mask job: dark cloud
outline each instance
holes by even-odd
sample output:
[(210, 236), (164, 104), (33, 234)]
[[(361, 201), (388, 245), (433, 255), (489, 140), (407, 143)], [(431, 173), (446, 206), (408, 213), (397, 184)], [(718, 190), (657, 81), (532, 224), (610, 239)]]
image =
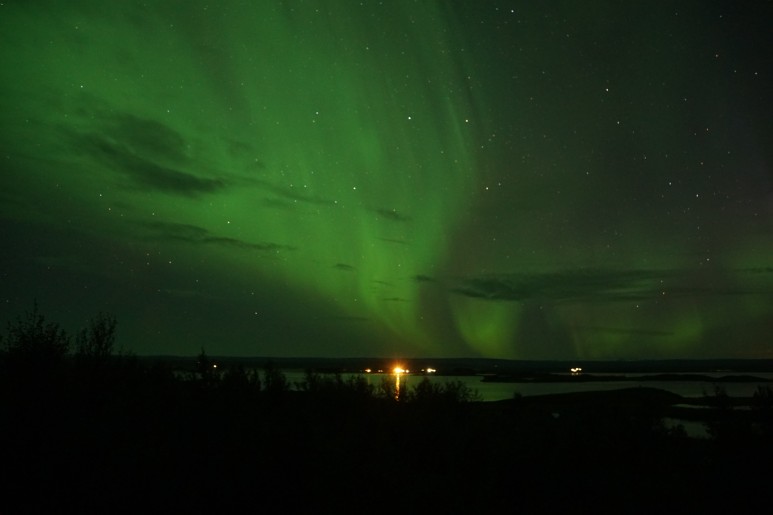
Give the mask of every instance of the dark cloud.
[(258, 153), (256, 149), (251, 145), (245, 142), (233, 140), (229, 140), (226, 145), (231, 156), (244, 162), (249, 163), (251, 169), (259, 171), (266, 169), (266, 163), (261, 159), (257, 157)]
[(407, 222), (412, 221), (410, 217), (403, 215), (394, 209), (375, 209), (373, 211), (383, 218), (393, 221), (398, 222)]
[(648, 336), (671, 336), (675, 333), (671, 331), (664, 331), (647, 329), (614, 327), (594, 326), (577, 326), (573, 329), (580, 330), (584, 330), (594, 332), (635, 335)]
[(166, 241), (180, 241), (195, 244), (209, 244), (262, 252), (297, 250), (291, 246), (268, 242), (254, 243), (228, 237), (215, 236), (205, 229), (195, 225), (154, 221), (137, 222), (138, 224), (151, 233), (153, 237)]
[(334, 200), (307, 194), (298, 188), (292, 187), (283, 187), (262, 179), (249, 179), (248, 184), (255, 186), (277, 196), (292, 202), (282, 202), (276, 199), (265, 199), (263, 204), (272, 207), (276, 207), (285, 208), (290, 207), (291, 203), (295, 203), (299, 202), (307, 204), (327, 206), (336, 206)]
[(390, 238), (378, 238), (382, 241), (399, 244), (403, 245), (407, 245), (408, 243), (407, 241), (403, 240), (396, 239)]
[(117, 142), (123, 144), (130, 153), (144, 156), (145, 158), (180, 164), (188, 164), (189, 159), (186, 153), (186, 141), (179, 133), (168, 126), (157, 121), (141, 118), (128, 114), (120, 114), (111, 119), (106, 120), (110, 127), (105, 132)]
[(336, 263), (334, 266), (336, 269), (344, 271), (355, 271), (356, 269), (354, 266), (342, 263)]
[(433, 278), (428, 276), (419, 274), (414, 277), (415, 282), (437, 282)]
[(212, 193), (225, 188), (225, 183), (220, 179), (202, 178), (196, 175), (170, 167), (134, 153), (130, 148), (122, 143), (100, 134), (93, 133), (76, 136), (76, 145), (87, 154), (106, 163), (114, 170), (128, 176), (138, 187), (157, 190), (167, 193), (188, 196), (197, 196), (204, 193)]
[(189, 171), (194, 165), (186, 153), (187, 143), (179, 133), (166, 125), (154, 120), (140, 118), (129, 114), (116, 114), (100, 111), (92, 113), (98, 129), (90, 132), (79, 132), (64, 127), (64, 133), (72, 149), (76, 154), (89, 156), (105, 164), (112, 170), (127, 176), (137, 186), (166, 193), (187, 196), (196, 196), (221, 190), (227, 185), (222, 179), (202, 177)]
[(123, 168), (138, 185), (151, 189), (156, 189), (164, 192), (188, 196), (196, 196), (203, 193), (212, 193), (223, 188), (225, 184), (222, 180), (201, 178), (188, 173), (164, 167), (145, 160), (129, 158), (122, 161)]
[(407, 302), (407, 299), (402, 298), (398, 297), (391, 297), (389, 298), (382, 298), (381, 300), (385, 301), (394, 302)]
[[(641, 301), (665, 294), (669, 297), (765, 294), (773, 293), (773, 288), (758, 281), (744, 286), (706, 283), (691, 270), (600, 270), (584, 269), (579, 270), (537, 274), (516, 274), (484, 277), (465, 280), (462, 285), (451, 289), (454, 293), (475, 298), (508, 301), (521, 301), (532, 299), (601, 301), (617, 300)], [(756, 274), (767, 273), (765, 268), (750, 272)]]
[(216, 244), (249, 250), (266, 251), (279, 251), (296, 250), (296, 247), (268, 242), (256, 243), (251, 243), (241, 240), (232, 238), (220, 237), (209, 237), (202, 241), (205, 243), (209, 243)]
[(577, 299), (592, 300), (596, 298), (606, 300), (641, 299), (650, 297), (658, 291), (659, 280), (674, 277), (675, 271), (657, 271), (635, 270), (626, 271), (580, 270), (551, 273), (491, 276), (466, 280), (461, 286), (452, 289), (453, 292), (466, 296), (491, 300), (520, 301), (536, 298), (558, 300), (573, 300)]

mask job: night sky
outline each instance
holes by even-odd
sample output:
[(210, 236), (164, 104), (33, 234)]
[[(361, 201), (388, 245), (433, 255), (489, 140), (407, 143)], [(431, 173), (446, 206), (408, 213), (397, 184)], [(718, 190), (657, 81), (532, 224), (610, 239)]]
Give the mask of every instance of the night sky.
[(220, 355), (292, 356), (477, 357), (525, 359), (773, 358), (773, 85), (772, 2), (757, 1), (628, 2), (424, 1), (43, 1), (0, 1), (0, 324), (39, 304), (45, 316), (73, 332), (100, 310), (117, 315), (119, 345), (137, 354)]

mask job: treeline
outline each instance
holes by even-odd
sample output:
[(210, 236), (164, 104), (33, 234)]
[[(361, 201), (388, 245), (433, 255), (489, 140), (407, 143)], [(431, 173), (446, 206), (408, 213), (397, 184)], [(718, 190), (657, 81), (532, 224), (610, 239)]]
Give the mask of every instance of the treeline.
[(461, 381), (431, 381), (426, 375), (414, 386), (400, 388), (400, 382), (394, 374), (378, 375), (370, 376), (378, 378), (378, 383), (373, 383), (363, 374), (348, 374), (345, 378), (341, 373), (319, 372), (311, 368), (307, 368), (301, 381), (290, 382), (282, 371), (269, 359), (260, 370), (253, 368), (247, 368), (237, 363), (223, 366), (213, 359), (202, 349), (196, 360), (195, 373), (181, 373), (179, 378), (192, 382), (200, 382), (209, 389), (223, 389), (231, 393), (236, 387), (255, 392), (264, 392), (267, 396), (296, 395), (301, 394), (330, 401), (343, 400), (376, 400), (395, 401), (403, 403), (454, 403), (481, 401), (479, 393)]
[(110, 314), (99, 314), (72, 337), (34, 309), (9, 324), (3, 338), (0, 432), (0, 483), (4, 487), (3, 513), (208, 512), (302, 510), (329, 511), (439, 510), (454, 513), (503, 508), (509, 512), (554, 513), (561, 511), (635, 513), (731, 510), (742, 513), (768, 490), (773, 450), (769, 436), (733, 420), (712, 439), (696, 440), (662, 424), (673, 399), (664, 392), (642, 388), (611, 394), (547, 400), (519, 398), (504, 402), (475, 402), (475, 394), (461, 384), (424, 381), (398, 395), (394, 381), (372, 385), (363, 378), (318, 374), (310, 369), (298, 384), (291, 384), (281, 370), (269, 362), (260, 370), (221, 366), (202, 351), (189, 370), (174, 370), (162, 363), (148, 364), (116, 348), (117, 322)]
[(183, 383), (192, 388), (211, 392), (220, 391), (229, 394), (261, 395), (275, 399), (293, 392), (330, 399), (375, 400), (427, 403), (432, 402), (455, 403), (481, 400), (476, 392), (460, 381), (431, 381), (426, 377), (419, 383), (402, 391), (394, 375), (381, 376), (380, 384), (372, 384), (362, 376), (343, 378), (340, 374), (320, 373), (308, 368), (302, 381), (291, 383), (282, 371), (269, 359), (260, 371), (237, 363), (223, 367), (202, 349), (189, 370), (172, 369), (168, 363), (140, 361), (132, 354), (120, 351), (116, 346), (117, 322), (115, 315), (100, 312), (72, 337), (55, 322), (47, 321), (35, 302), (32, 310), (8, 323), (5, 335), (0, 335), (3, 352), (0, 361), (8, 387), (23, 395), (28, 388), (31, 393), (46, 387), (86, 386), (92, 388), (113, 389), (149, 381), (156, 387), (176, 382)]
[[(402, 489), (402, 480), (393, 473), (397, 463), (419, 463), (432, 448), (413, 449), (412, 438), (404, 435), (418, 418), (434, 413), (437, 418), (434, 424), (461, 416), (477, 397), (464, 383), (423, 381), (399, 394), (394, 380), (371, 384), (362, 377), (345, 377), (308, 370), (302, 380), (294, 384), (270, 361), (259, 369), (247, 369), (238, 364), (223, 367), (202, 351), (187, 370), (178, 370), (163, 362), (148, 362), (116, 347), (118, 323), (112, 314), (99, 313), (73, 335), (47, 319), (35, 304), (32, 310), (8, 323), (0, 339), (0, 437), (4, 443), (0, 456), (0, 484), (6, 485), (6, 503), (25, 505), (38, 512), (85, 511), (114, 512), (119, 501), (136, 508), (137, 499), (155, 496), (175, 502), (175, 511), (222, 503), (230, 506), (296, 497), (301, 493), (316, 501), (346, 501), (377, 493), (387, 484)], [(348, 483), (361, 487), (341, 498), (337, 489)]]

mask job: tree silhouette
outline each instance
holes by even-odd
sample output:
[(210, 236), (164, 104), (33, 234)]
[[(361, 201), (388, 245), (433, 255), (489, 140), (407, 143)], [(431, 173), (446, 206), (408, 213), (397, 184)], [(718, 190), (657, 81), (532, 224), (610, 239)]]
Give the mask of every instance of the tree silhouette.
[(212, 386), (220, 377), (217, 367), (217, 363), (208, 356), (203, 348), (197, 358), (196, 367), (197, 376), (201, 383), (207, 386)]
[(381, 382), (377, 385), (377, 396), (389, 400), (399, 400), (399, 391), (396, 376), (392, 375), (386, 375), (381, 378)]
[(285, 375), (272, 361), (268, 361), (264, 366), (264, 378), (263, 382), (266, 392), (271, 395), (280, 395), (286, 392), (290, 389), (290, 385)]
[(482, 400), (478, 392), (472, 389), (460, 381), (448, 381), (436, 382), (431, 380), (425, 376), (410, 392), (408, 399), (413, 402), (426, 403), (435, 403), (439, 402), (452, 403), (472, 402)]
[(8, 322), (6, 348), (9, 365), (13, 368), (29, 370), (38, 367), (42, 373), (53, 367), (58, 366), (69, 351), (70, 338), (64, 330), (56, 323), (46, 321), (44, 316), (39, 312), (38, 303), (34, 302), (32, 310), (19, 317), (13, 322)]
[(261, 380), (258, 372), (254, 370), (246, 370), (240, 363), (232, 365), (223, 373), (220, 386), (224, 391), (234, 396), (258, 394), (261, 390)]
[(76, 337), (76, 358), (82, 361), (91, 363), (94, 367), (98, 368), (102, 366), (110, 359), (114, 352), (117, 321), (115, 316), (101, 312), (91, 319), (88, 327), (81, 330)]
[(759, 430), (763, 436), (769, 437), (773, 436), (773, 388), (766, 386), (759, 385), (753, 395), (753, 402), (752, 407), (758, 420)]
[(412, 401), (422, 403), (436, 401), (442, 396), (442, 389), (440, 384), (432, 382), (426, 375), (418, 384), (413, 387), (410, 397)]

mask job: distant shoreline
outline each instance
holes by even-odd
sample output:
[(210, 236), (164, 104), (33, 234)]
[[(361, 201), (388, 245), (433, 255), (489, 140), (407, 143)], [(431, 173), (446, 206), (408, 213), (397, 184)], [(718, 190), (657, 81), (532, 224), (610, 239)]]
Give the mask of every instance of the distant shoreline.
[[(648, 360), (515, 360), (480, 358), (408, 358), (362, 357), (340, 358), (311, 357), (231, 356), (210, 356), (225, 366), (234, 365), (258, 368), (270, 363), (279, 368), (289, 370), (304, 370), (309, 369), (324, 373), (358, 373), (370, 369), (390, 370), (397, 364), (414, 371), (429, 367), (436, 369), (436, 375), (473, 375), (516, 376), (554, 374), (568, 374), (571, 368), (580, 367), (583, 371), (582, 380), (612, 380), (603, 378), (603, 374), (708, 374), (747, 375), (753, 373), (773, 373), (773, 359), (670, 359)], [(146, 356), (136, 356), (142, 362), (161, 362), (178, 369), (190, 368), (197, 361), (195, 356)], [(617, 375), (613, 380), (622, 380)], [(697, 380), (692, 375), (689, 380)]]
[(529, 375), (497, 375), (483, 376), (482, 382), (521, 383), (529, 383), (548, 382), (553, 383), (564, 382), (568, 383), (621, 381), (642, 382), (684, 381), (697, 382), (725, 383), (732, 382), (772, 382), (769, 379), (751, 375), (738, 374), (715, 376), (693, 373), (682, 374), (676, 373), (658, 373), (646, 375), (605, 375), (583, 374), (573, 375), (551, 374)]

